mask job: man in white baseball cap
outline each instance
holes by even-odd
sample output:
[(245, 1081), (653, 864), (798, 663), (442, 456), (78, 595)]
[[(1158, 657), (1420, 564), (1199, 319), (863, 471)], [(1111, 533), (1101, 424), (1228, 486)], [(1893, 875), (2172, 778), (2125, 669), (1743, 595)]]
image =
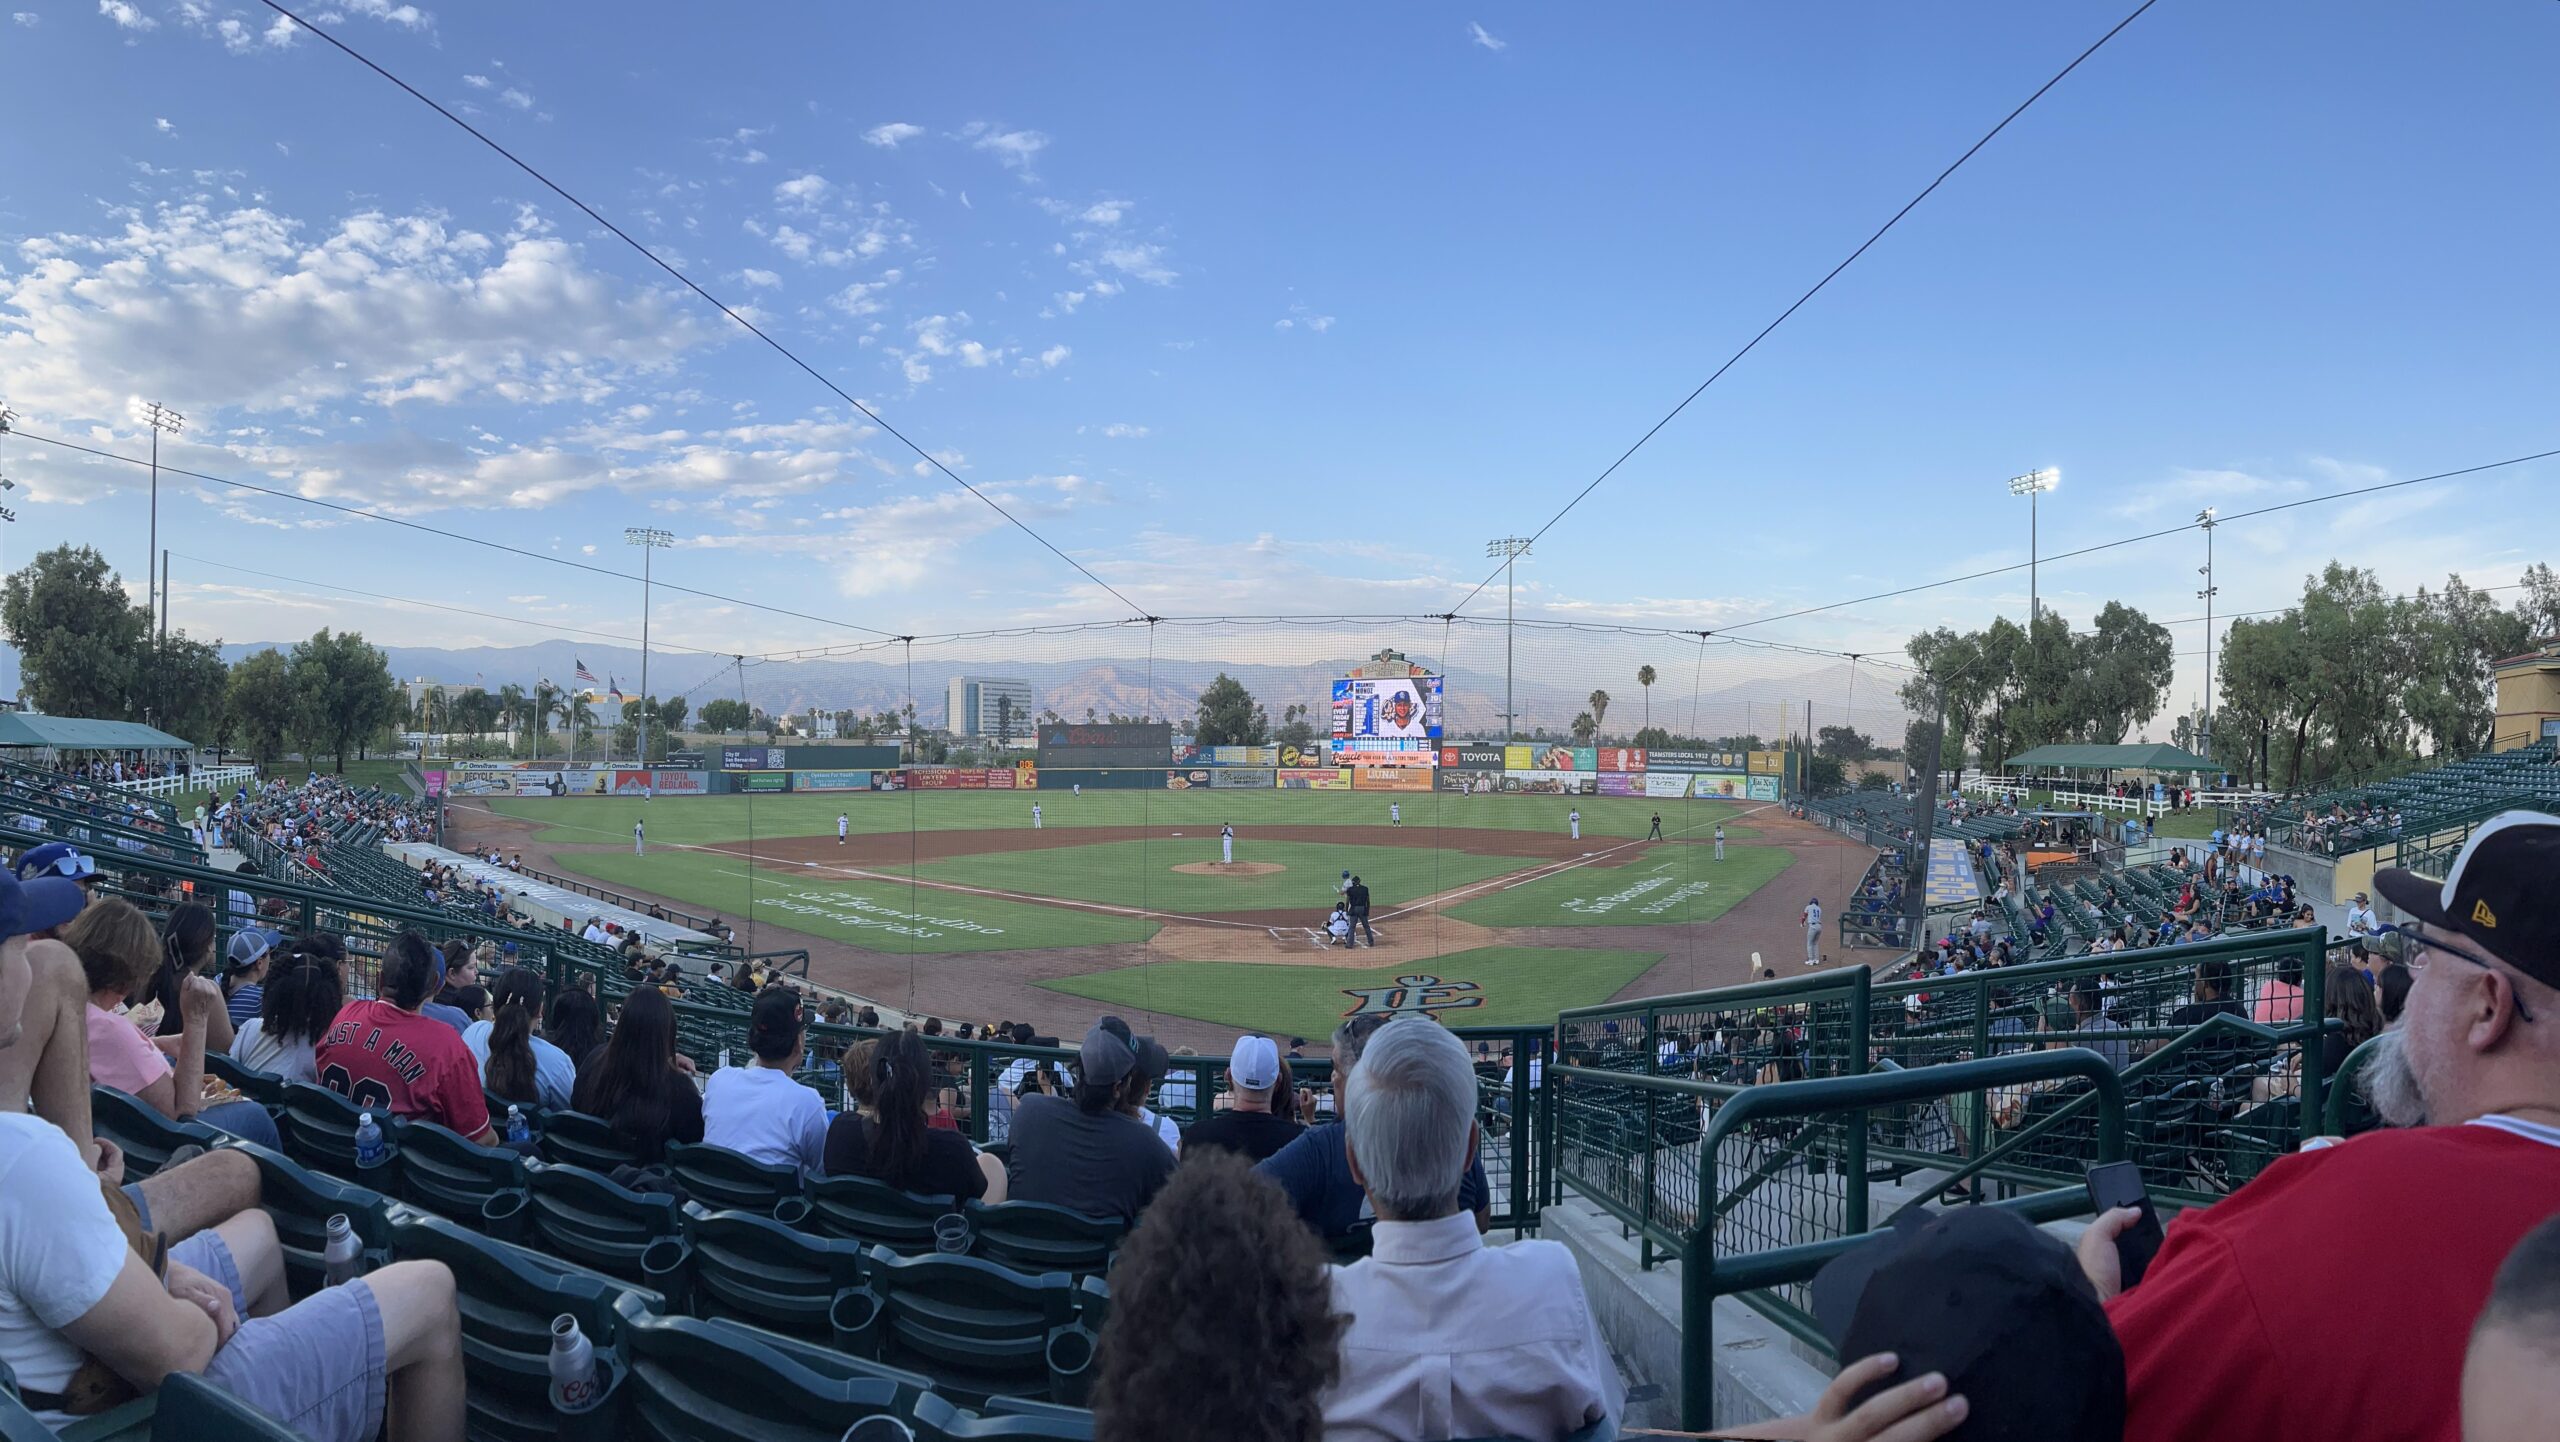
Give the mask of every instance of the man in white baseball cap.
[(1232, 1049), (1228, 1074), (1231, 1087), (1231, 1105), (1185, 1129), (1182, 1150), (1186, 1157), (1203, 1150), (1220, 1149), (1234, 1151), (1257, 1163), (1275, 1154), (1300, 1134), (1303, 1126), (1274, 1112), (1274, 1096), (1288, 1075), (1274, 1038), (1257, 1034), (1240, 1037)]

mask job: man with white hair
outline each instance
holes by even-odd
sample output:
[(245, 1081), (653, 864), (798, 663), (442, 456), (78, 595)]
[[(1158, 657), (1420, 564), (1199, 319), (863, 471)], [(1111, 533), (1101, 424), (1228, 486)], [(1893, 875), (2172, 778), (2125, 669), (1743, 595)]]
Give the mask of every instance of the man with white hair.
[[(2121, 1290), (2113, 1240), (2136, 1216), (2130, 1207), (2106, 1213), (2086, 1230), (2079, 1257), (2109, 1309), (2127, 1360), (2127, 1442), (2259, 1442), (2274, 1437), (2453, 1439), (2457, 1435), (2465, 1338), (2507, 1252), (2560, 1204), (2560, 884), (2560, 816), (2520, 811), (2501, 814), (2472, 835), (2442, 883), (2397, 868), (2378, 873), (2374, 886), (2405, 918), (2403, 964), (2414, 974), (2399, 1025), (2383, 1034), (2365, 1080), (2373, 1107), (2394, 1127), (2279, 1160), (2226, 1200), (2178, 1219), (2139, 1287)], [(2423, 1244), (2339, 1252), (2338, 1238), (2363, 1234), (2376, 1215), (2422, 1224)]]
[(1623, 1411), (1624, 1387), (1597, 1329), (1572, 1255), (1555, 1241), (1525, 1241), (1489, 1249), (1459, 1198), (1475, 1143), (1476, 1078), (1464, 1044), (1436, 1022), (1417, 1017), (1391, 1021), (1366, 1044), (1354, 1080), (1357, 1102), (1344, 1125), (1349, 1167), (1368, 1195), (1377, 1217), (1371, 1256), (1333, 1271), (1334, 1310), (1351, 1318), (1340, 1343), (1340, 1375), (1322, 1396), (1326, 1442), (1438, 1442), (1452, 1438), (1495, 1436), (1552, 1441)]

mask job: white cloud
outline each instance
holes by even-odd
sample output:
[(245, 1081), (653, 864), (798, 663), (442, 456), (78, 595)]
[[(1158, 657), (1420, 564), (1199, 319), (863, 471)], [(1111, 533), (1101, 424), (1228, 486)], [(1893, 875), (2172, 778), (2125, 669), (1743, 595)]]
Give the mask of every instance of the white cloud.
[(1319, 333), (1331, 330), (1336, 318), (1332, 315), (1315, 313), (1302, 302), (1292, 304), (1289, 315), (1274, 322), (1274, 329), (1283, 332), (1298, 329)]
[(477, 74), (465, 74), (462, 78), (465, 85), (473, 89), (486, 90), (492, 88), (494, 82), (489, 76)]
[(774, 192), (777, 201), (796, 208), (811, 208), (825, 200), (833, 188), (830, 182), (814, 172), (803, 173), (777, 185)]
[[(254, 31), (246, 21), (236, 16), (226, 16), (215, 22), (211, 28), (227, 51), (234, 54), (248, 54), (260, 49), (286, 49), (293, 44), (300, 30), (290, 18), (278, 15), (263, 31)], [(207, 13), (190, 5), (184, 12), (192, 24), (199, 28)]]
[(778, 287), (782, 282), (781, 278), (776, 272), (753, 268), (745, 268), (738, 273), (740, 281), (752, 288), (767, 288)]
[(1081, 212), (1080, 218), (1087, 223), (1104, 226), (1118, 225), (1131, 207), (1130, 202), (1115, 200), (1097, 201)]
[(1490, 51), (1498, 52), (1506, 49), (1508, 43), (1492, 35), (1479, 23), (1470, 21), (1468, 28), (1470, 38), (1473, 43)]
[(154, 119), (154, 127), (157, 132), (164, 135), (173, 135), (175, 131), (175, 126), (168, 118), (163, 117)]
[(519, 110), (531, 110), (535, 103), (534, 97), (519, 87), (509, 87), (500, 93), (499, 98), (502, 103)]
[(1123, 439), (1144, 438), (1151, 433), (1148, 426), (1123, 423), (1112, 423), (1102, 427), (1101, 434), (1108, 438)]
[(1040, 352), (1038, 359), (1043, 368), (1054, 368), (1069, 358), (1072, 353), (1071, 348), (1064, 344), (1056, 344)]
[(41, 17), (37, 12), (19, 11), (12, 13), (11, 18), (16, 25), (26, 28), (37, 28), (41, 23)]
[(1163, 262), (1165, 247), (1151, 243), (1129, 243), (1105, 247), (1096, 258), (1101, 264), (1138, 280), (1153, 284), (1169, 285), (1179, 274)]
[(413, 5), (405, 4), (394, 5), (388, 0), (337, 0), (338, 4), (346, 11), (412, 29), (422, 29), (432, 25), (432, 16)]
[(108, 18), (119, 28), (131, 31), (150, 31), (158, 28), (158, 21), (140, 10), (131, 0), (99, 0), (99, 13)]
[(924, 127), (898, 121), (877, 126), (866, 132), (863, 138), (871, 145), (882, 148), (895, 148), (905, 141), (924, 135)]
[(899, 278), (899, 271), (888, 271), (880, 281), (852, 283), (828, 299), (828, 304), (850, 316), (861, 317), (876, 314), (885, 309), (885, 304), (875, 297)]
[(988, 122), (976, 121), (964, 127), (960, 135), (970, 141), (973, 149), (994, 154), (1003, 165), (1028, 174), (1036, 157), (1049, 143), (1049, 136), (1033, 130), (1004, 130)]

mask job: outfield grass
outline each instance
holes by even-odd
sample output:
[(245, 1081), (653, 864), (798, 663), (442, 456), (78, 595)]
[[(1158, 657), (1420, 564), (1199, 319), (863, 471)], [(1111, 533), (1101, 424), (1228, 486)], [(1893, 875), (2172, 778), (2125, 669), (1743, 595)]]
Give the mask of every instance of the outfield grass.
[(1793, 862), (1793, 854), (1783, 848), (1728, 844), (1726, 861), (1714, 861), (1710, 847), (1692, 845), (1657, 848), (1626, 867), (1577, 867), (1471, 899), (1450, 909), (1449, 914), (1460, 920), (1495, 927), (1670, 924), (1715, 920), (1771, 880)]
[[(792, 876), (793, 867), (766, 865), (754, 869), (754, 919), (878, 952), (932, 954), (1061, 947), (1147, 940), (1158, 927), (1140, 919), (907, 886), (899, 882)], [(748, 870), (741, 858), (714, 853), (668, 849), (637, 858), (625, 852), (565, 853), (556, 858), (558, 866), (608, 884), (664, 895), (734, 921), (745, 918), (749, 893)]]
[(1430, 847), (1428, 830), (1421, 830), (1409, 846), (1395, 847), (1239, 840), (1238, 861), (1276, 863), (1287, 869), (1258, 877), (1176, 873), (1176, 864), (1217, 861), (1220, 843), (1212, 831), (1177, 840), (1126, 841), (1061, 848), (1006, 852), (929, 862), (919, 868), (920, 876), (1027, 893), (1190, 914), (1300, 907), (1313, 925), (1333, 904), (1341, 871), (1348, 869), (1370, 886), (1374, 906), (1381, 909), (1540, 864), (1532, 858), (1477, 855)]
[(1204, 791), (1096, 790), (1077, 796), (1065, 791), (987, 792), (826, 793), (662, 798), (648, 802), (630, 797), (490, 798), (486, 804), (500, 814), (545, 823), (538, 839), (547, 843), (628, 842), (633, 823), (645, 816), (653, 841), (690, 844), (728, 843), (756, 836), (831, 836), (839, 812), (856, 833), (1027, 828), (1031, 804), (1041, 804), (1045, 827), (1201, 825), (1213, 830), (1224, 821), (1247, 835), (1257, 825), (1384, 826), (1391, 800), (1401, 804), (1405, 830), (1427, 830), (1436, 825), (1566, 833), (1568, 811), (1579, 808), (1588, 838), (1642, 838), (1657, 811), (1667, 833), (1702, 833), (1748, 809), (1745, 804), (1701, 800), (1655, 801), (1643, 798), (1260, 790)]
[(1661, 959), (1658, 953), (1621, 950), (1549, 949), (1497, 946), (1458, 952), (1430, 960), (1380, 968), (1192, 962), (1162, 963), (1041, 982), (1045, 988), (1133, 1010), (1160, 1012), (1219, 1024), (1321, 1038), (1361, 1002), (1345, 990), (1393, 986), (1399, 977), (1425, 973), (1450, 982), (1474, 982), (1480, 989), (1481, 1007), (1443, 1009), (1438, 1015), (1451, 1025), (1542, 1025), (1552, 1022), (1560, 1010), (1606, 1000)]

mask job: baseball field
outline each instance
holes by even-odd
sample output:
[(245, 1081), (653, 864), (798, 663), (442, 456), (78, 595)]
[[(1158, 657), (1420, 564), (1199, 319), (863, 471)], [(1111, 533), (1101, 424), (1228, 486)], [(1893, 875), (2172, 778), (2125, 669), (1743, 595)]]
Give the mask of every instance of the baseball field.
[[(1764, 927), (1724, 921), (1816, 848), (1811, 887), (1836, 893), (1849, 858), (1773, 808), (1709, 800), (1255, 790), (1095, 791), (834, 793), (640, 799), (607, 797), (471, 799), (455, 807), (458, 844), (521, 849), (529, 865), (755, 928), (758, 948), (809, 947), (814, 978), (902, 1008), (952, 1016), (1024, 1017), (1074, 996), (1223, 1029), (1250, 1025), (1320, 1033), (1374, 991), (1407, 983), (1446, 988), (1449, 1011), (1483, 1023), (1544, 1021), (1561, 1009), (1683, 979), (1655, 973), (1678, 961), (1707, 983), (1739, 979)], [(1325, 925), (1348, 872), (1369, 889), (1371, 915), (1350, 949), (1335, 944)], [(1752, 911), (1790, 914), (1805, 899), (1770, 896)], [(646, 826), (646, 854), (634, 854), (633, 825)]]

